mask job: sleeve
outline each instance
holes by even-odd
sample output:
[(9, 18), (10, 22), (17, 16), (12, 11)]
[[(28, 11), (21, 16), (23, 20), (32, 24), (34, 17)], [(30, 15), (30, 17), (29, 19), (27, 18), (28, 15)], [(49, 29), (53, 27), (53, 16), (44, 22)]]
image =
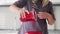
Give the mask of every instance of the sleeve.
[(55, 17), (53, 9), (53, 6), (51, 2), (49, 2), (48, 5), (46, 5), (47, 12), (51, 14), (52, 15), (54, 20), (56, 20)]
[(17, 1), (13, 4), (20, 8), (22, 8), (26, 5), (27, 1), (26, 3), (27, 0), (19, 0)]

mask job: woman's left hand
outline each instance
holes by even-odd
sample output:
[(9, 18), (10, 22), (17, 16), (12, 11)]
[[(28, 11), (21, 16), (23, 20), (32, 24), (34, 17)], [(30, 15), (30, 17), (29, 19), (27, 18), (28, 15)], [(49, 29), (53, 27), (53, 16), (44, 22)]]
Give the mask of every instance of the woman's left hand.
[(53, 25), (55, 21), (52, 16), (52, 15), (46, 12), (39, 12), (38, 17), (41, 19), (48, 19), (48, 24), (52, 25), (52, 23)]
[(44, 12), (40, 12), (39, 11), (38, 16), (40, 19), (44, 19), (48, 18), (49, 14), (50, 13)]

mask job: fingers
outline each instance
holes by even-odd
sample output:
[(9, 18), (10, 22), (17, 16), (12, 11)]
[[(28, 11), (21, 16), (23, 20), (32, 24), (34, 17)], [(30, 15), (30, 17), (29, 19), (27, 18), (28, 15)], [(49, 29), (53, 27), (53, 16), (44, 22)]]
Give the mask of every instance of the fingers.
[(27, 10), (24, 11), (29, 14), (29, 11)]
[(23, 19), (24, 17), (25, 19), (25, 12), (22, 8), (20, 11), (20, 14)]
[(20, 11), (20, 16), (21, 14), (22, 18), (26, 18), (25, 12), (26, 13), (30, 14), (29, 13), (28, 10), (22, 9)]
[(22, 14), (23, 18), (27, 17), (25, 15), (25, 11), (23, 9)]
[(38, 14), (38, 16), (40, 19), (44, 19), (45, 18), (42, 14)]
[(41, 19), (46, 19), (48, 15), (47, 16), (46, 12), (39, 12), (38, 17)]

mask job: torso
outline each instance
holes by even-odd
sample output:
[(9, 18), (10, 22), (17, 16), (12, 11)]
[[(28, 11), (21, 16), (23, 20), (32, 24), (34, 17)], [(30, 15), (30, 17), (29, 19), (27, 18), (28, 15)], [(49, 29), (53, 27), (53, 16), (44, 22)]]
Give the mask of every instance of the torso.
[[(35, 8), (36, 11), (38, 12), (38, 11), (40, 11), (42, 7), (42, 2), (41, 1), (37, 1), (36, 3), (30, 2), (30, 4), (28, 4), (29, 3), (29, 1), (27, 3), (25, 7), (27, 9), (29, 10), (28, 6), (29, 7), (28, 5), (30, 5), (30, 10), (31, 8)], [(35, 7), (33, 7), (34, 4), (36, 5)], [(36, 7), (36, 6), (38, 6)], [(36, 8), (38, 8), (36, 9)]]

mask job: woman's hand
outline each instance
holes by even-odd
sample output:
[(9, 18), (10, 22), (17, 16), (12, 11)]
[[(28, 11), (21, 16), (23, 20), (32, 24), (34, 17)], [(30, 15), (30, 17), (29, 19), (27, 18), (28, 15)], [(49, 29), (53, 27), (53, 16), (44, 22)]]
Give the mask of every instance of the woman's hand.
[(29, 14), (28, 10), (24, 9), (20, 9), (19, 11), (21, 16), (23, 17), (21, 18), (25, 18), (26, 16), (25, 17), (25, 12), (27, 12)]
[(46, 12), (39, 12), (38, 17), (41, 19), (48, 19), (48, 24), (52, 25), (52, 23), (53, 25), (55, 21), (52, 16), (52, 15)]
[(29, 13), (28, 10), (27, 10), (24, 8), (20, 8), (14, 5), (11, 5), (9, 8), (11, 11), (17, 13), (15, 12), (20, 12), (21, 15), (24, 19), (25, 17), (25, 12)]
[(47, 16), (49, 16), (47, 12), (39, 12), (38, 17), (41, 19), (45, 19), (49, 17)]

